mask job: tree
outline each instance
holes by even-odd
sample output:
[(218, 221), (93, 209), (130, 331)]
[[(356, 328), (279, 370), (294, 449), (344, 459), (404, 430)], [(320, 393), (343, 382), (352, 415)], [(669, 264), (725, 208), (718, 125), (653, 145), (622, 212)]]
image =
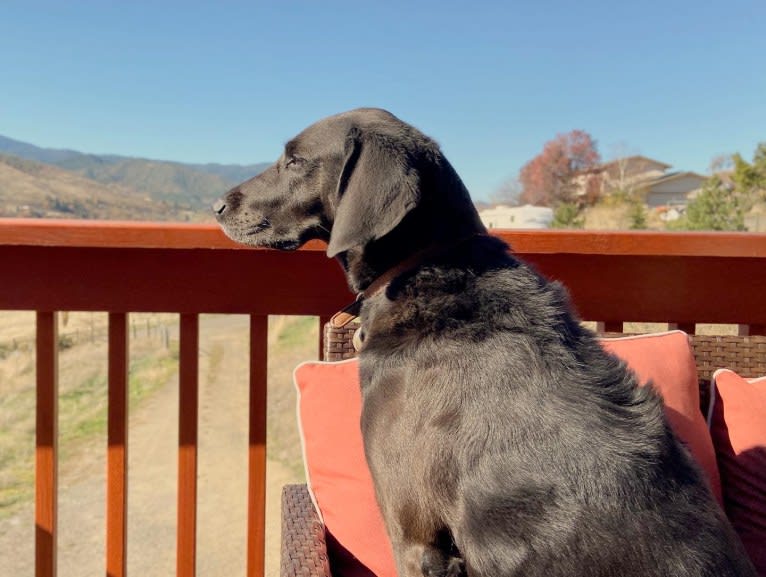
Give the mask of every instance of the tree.
[(640, 156), (637, 150), (623, 141), (611, 146), (611, 157), (614, 159), (604, 165), (604, 192), (621, 199), (631, 199), (636, 191), (636, 185), (641, 180), (636, 178), (647, 170), (651, 161)]
[(720, 172), (728, 171), (732, 169), (734, 165), (733, 156), (730, 154), (721, 154), (712, 158), (709, 165), (709, 173), (714, 174)]
[(603, 177), (605, 181), (604, 191), (609, 194), (619, 199), (627, 200), (631, 200), (642, 192), (641, 184), (646, 182), (645, 172), (650, 169), (650, 160), (637, 155), (630, 156), (621, 156), (607, 164)]
[(704, 185), (698, 196), (688, 204), (685, 215), (672, 227), (687, 230), (745, 230), (744, 223), (744, 213), (741, 197), (734, 188), (725, 184), (719, 176), (714, 175)]
[(580, 207), (573, 203), (565, 202), (558, 204), (554, 212), (553, 219), (550, 225), (551, 228), (583, 228), (584, 224), (584, 219), (581, 213)]
[(732, 157), (734, 168), (732, 175), (732, 180), (738, 193), (745, 196), (754, 201), (758, 196), (766, 198), (766, 142), (761, 142), (757, 147), (753, 157), (752, 164), (745, 161), (740, 154), (734, 154)]
[(630, 223), (630, 229), (635, 230), (646, 229), (648, 226), (647, 211), (644, 202), (640, 199), (634, 196), (629, 198), (628, 216)]
[(490, 201), (495, 204), (505, 204), (515, 206), (519, 204), (521, 193), (521, 185), (518, 179), (511, 179), (502, 184), (490, 197)]
[[(580, 198), (597, 195), (597, 185), (592, 171), (600, 162), (600, 156), (597, 150), (596, 143), (586, 131), (574, 130), (568, 133), (560, 134), (544, 145), (543, 151), (523, 166), (518, 177), (522, 188), (520, 199), (522, 203), (555, 207), (563, 203), (573, 203), (580, 204)], [(585, 193), (578, 196), (578, 192)]]

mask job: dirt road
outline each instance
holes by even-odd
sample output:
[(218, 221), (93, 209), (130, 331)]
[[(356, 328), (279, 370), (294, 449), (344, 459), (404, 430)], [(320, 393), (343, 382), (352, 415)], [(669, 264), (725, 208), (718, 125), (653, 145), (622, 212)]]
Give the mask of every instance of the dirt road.
[[(198, 539), (197, 574), (201, 577), (245, 575), (247, 427), (247, 317), (208, 317), (201, 324), (199, 476), (198, 493)], [(175, 549), (178, 386), (175, 378), (130, 414), (129, 445), (128, 573), (140, 577), (166, 576), (175, 574)], [(102, 439), (60, 464), (58, 573), (60, 577), (104, 576), (105, 443)], [(294, 397), (290, 376), (292, 366), (312, 355), (315, 346), (290, 346), (276, 356), (281, 360), (269, 370), (269, 430), (288, 431), (289, 443), (282, 439), (279, 460), (268, 459), (267, 537), (267, 576), (278, 576), (279, 550), (279, 495), (283, 484), (303, 480), (296, 458), (301, 454), (287, 420), (294, 422)], [(0, 577), (33, 577), (34, 524), (32, 506), (26, 505), (0, 524)], [(286, 421), (273, 428), (272, 420)]]

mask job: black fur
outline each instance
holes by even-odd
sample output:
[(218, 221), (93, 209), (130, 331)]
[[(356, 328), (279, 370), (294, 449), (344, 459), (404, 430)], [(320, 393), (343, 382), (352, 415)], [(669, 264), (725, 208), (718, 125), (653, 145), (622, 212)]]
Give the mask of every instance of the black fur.
[(487, 235), (461, 181), (433, 141), (385, 111), (364, 108), (321, 120), (290, 141), (282, 158), (263, 174), (231, 190), (214, 208), (224, 229), (236, 241), (293, 250), (312, 237), (328, 241), (328, 255), (339, 260), (354, 291), (362, 291), (381, 274), (420, 250), (431, 256), (398, 276), (363, 305), (364, 347), (359, 356), (363, 398), (362, 433), (378, 499), (391, 538), (400, 575), (495, 577), (512, 576), (755, 576), (754, 569), (694, 463), (669, 429), (660, 399), (651, 387), (637, 387), (635, 378), (620, 361), (604, 352), (592, 333), (581, 327), (560, 284), (548, 282), (509, 253), (507, 245)]

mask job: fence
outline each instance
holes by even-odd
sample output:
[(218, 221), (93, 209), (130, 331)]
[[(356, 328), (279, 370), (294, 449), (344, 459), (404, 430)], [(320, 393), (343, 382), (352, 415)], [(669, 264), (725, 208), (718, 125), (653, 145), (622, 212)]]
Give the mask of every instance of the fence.
[[(59, 311), (108, 311), (108, 416), (106, 572), (109, 577), (123, 577), (126, 565), (127, 391), (129, 314), (135, 312), (179, 312), (179, 357), (180, 401), (178, 466), (177, 575), (187, 577), (195, 575), (198, 406), (199, 313), (244, 313), (250, 315), (249, 431), (247, 561), (247, 575), (263, 575), (265, 498), (267, 319), (269, 315), (315, 315), (322, 322), (351, 299), (339, 266), (325, 258), (321, 244), (311, 243), (304, 250), (288, 253), (244, 248), (231, 243), (214, 225), (20, 220), (0, 220), (0, 309), (37, 310), (36, 363), (37, 390), (35, 507), (35, 546), (36, 576), (56, 575), (57, 523), (57, 368)], [(551, 277), (565, 282), (582, 317), (597, 322), (606, 331), (622, 331), (624, 321), (670, 323), (694, 334), (698, 323), (737, 324), (740, 334), (766, 335), (766, 235), (697, 233), (684, 234), (502, 231), (495, 233), (510, 242), (516, 252)]]

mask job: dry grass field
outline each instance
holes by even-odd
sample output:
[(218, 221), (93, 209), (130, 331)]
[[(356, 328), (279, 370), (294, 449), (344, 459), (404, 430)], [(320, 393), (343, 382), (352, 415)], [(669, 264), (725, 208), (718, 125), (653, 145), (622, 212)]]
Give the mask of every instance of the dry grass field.
[[(177, 369), (177, 315), (135, 314), (130, 316), (129, 510), (128, 564), (130, 573), (145, 576), (173, 574), (175, 561), (176, 469), (178, 396)], [(200, 324), (200, 398), (198, 575), (245, 575), (247, 420), (247, 316), (203, 315)], [(71, 313), (60, 318), (60, 383), (59, 576), (103, 575), (106, 424), (106, 314)], [(33, 576), (34, 380), (34, 313), (0, 311), (0, 577)], [(291, 371), (298, 362), (316, 357), (317, 321), (311, 318), (273, 317), (269, 324), (267, 575), (278, 574), (279, 522), (279, 493), (283, 484), (304, 479), (295, 416), (295, 400)]]

